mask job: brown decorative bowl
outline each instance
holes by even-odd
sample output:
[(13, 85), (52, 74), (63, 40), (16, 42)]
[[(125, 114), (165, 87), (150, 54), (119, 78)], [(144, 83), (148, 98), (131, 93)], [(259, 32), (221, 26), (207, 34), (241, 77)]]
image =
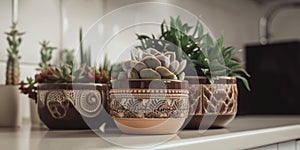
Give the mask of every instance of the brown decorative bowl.
[(49, 84), (38, 84), (38, 113), (40, 118), (45, 124), (49, 129), (83, 129), (98, 128), (104, 120), (102, 116), (106, 109), (106, 103), (108, 98), (109, 86), (106, 84), (100, 84), (78, 83), (53, 83)]
[(230, 77), (220, 77), (214, 81), (214, 84), (211, 84), (206, 77), (196, 76), (187, 76), (185, 79), (189, 81), (189, 97), (190, 105), (189, 118), (190, 120), (187, 124), (185, 128), (188, 129), (211, 128), (220, 128), (225, 127), (234, 119), (237, 112), (237, 104), (238, 92), (237, 87), (236, 78)]
[(112, 88), (110, 91), (110, 113), (119, 129), (124, 133), (137, 134), (172, 134), (177, 132), (182, 126), (188, 116), (189, 103), (188, 100), (188, 81), (172, 80), (156, 80), (134, 79), (130, 79), (128, 80), (116, 80), (112, 81)]

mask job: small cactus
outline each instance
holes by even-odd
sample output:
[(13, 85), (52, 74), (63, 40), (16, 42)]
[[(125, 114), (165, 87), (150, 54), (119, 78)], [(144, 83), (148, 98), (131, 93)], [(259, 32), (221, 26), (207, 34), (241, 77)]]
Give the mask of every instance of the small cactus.
[(39, 67), (43, 68), (47, 68), (47, 67), (51, 66), (50, 62), (52, 58), (52, 54), (54, 49), (55, 51), (56, 47), (49, 46), (49, 43), (51, 42), (47, 41), (42, 41), (41, 43), (40, 41), (41, 48), (40, 52), (41, 58), (41, 62), (39, 63)]
[(173, 52), (168, 52), (162, 53), (152, 48), (150, 48), (144, 51), (139, 50), (133, 51), (131, 53), (132, 60), (126, 61), (122, 63), (121, 72), (120, 69), (114, 69), (114, 71), (119, 71), (118, 75), (113, 77), (113, 79), (178, 79), (182, 80), (184, 79), (184, 75), (183, 71), (185, 68), (187, 63), (185, 59), (180, 62), (176, 59), (176, 54)]
[(11, 30), (12, 31), (4, 33), (7, 35), (7, 40), (9, 47), (8, 49), (7, 47), (8, 57), (6, 71), (6, 84), (9, 85), (14, 85), (19, 84), (20, 72), (19, 59), (21, 58), (19, 54), (19, 46), (21, 45), (22, 41), (22, 40), (21, 36), (25, 34), (24, 32), (19, 32), (16, 28), (17, 24), (15, 23), (13, 23), (11, 27)]

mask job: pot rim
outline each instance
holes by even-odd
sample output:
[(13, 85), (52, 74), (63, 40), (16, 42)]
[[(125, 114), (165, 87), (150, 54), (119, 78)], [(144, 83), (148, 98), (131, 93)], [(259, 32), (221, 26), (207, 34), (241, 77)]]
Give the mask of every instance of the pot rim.
[(171, 81), (176, 82), (189, 82), (187, 80), (183, 80), (169, 79), (115, 79), (111, 80), (111, 82), (120, 81), (148, 81), (159, 80), (169, 82), (173, 82)]
[(103, 83), (38, 83), (38, 86), (53, 85), (101, 85), (102, 86), (107, 85), (109, 84)]
[(15, 87), (15, 86), (19, 87), (20, 85), (19, 84), (15, 85), (12, 85), (0, 84), (0, 87)]
[(127, 88), (133, 89), (137, 88), (141, 89), (145, 88), (148, 89), (153, 81), (158, 81), (156, 82), (161, 83), (165, 86), (160, 85), (162, 84), (157, 84), (157, 86), (150, 88), (156, 89), (166, 88), (167, 89), (188, 89), (188, 82), (187, 80), (183, 80), (165, 79), (123, 79), (119, 80), (117, 79), (115, 80), (111, 80), (112, 89), (129, 89)]
[(37, 88), (38, 86), (38, 91), (39, 89), (43, 90), (47, 90), (60, 89), (65, 89), (70, 90), (75, 89), (82, 90), (86, 89), (87, 90), (95, 89), (103, 87), (109, 87), (109, 84), (97, 83), (38, 83)]
[[(226, 76), (220, 76), (216, 77), (217, 81), (219, 79), (234, 80), (236, 79), (236, 77)], [(186, 78), (197, 79), (203, 79), (207, 80), (208, 78), (205, 76), (185, 76), (185, 80)]]
[(143, 120), (148, 121), (146, 120), (156, 121), (157, 120), (158, 121), (171, 119), (175, 120), (173, 119), (184, 119), (189, 117), (187, 116), (188, 117), (176, 118), (171, 118), (173, 117), (165, 118), (120, 118), (112, 116), (113, 119), (118, 119), (122, 120), (120, 119), (125, 120), (125, 119), (132, 120)]
[[(189, 81), (189, 84), (212, 84), (208, 79), (207, 77), (203, 76), (186, 76), (185, 79)], [(218, 76), (220, 77), (216, 77), (213, 84), (237, 84), (237, 79), (236, 77), (222, 76)]]

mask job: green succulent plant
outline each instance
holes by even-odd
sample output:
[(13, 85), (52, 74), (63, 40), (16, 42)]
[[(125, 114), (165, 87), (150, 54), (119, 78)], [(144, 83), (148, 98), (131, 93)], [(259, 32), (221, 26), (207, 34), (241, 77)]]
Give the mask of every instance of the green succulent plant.
[(182, 80), (184, 79), (184, 75), (183, 70), (185, 69), (186, 65), (186, 60), (179, 61), (176, 59), (176, 55), (175, 52), (170, 52), (168, 51), (164, 53), (162, 53), (152, 48), (150, 48), (144, 51), (138, 50), (136, 50), (131, 52), (131, 60), (123, 62), (121, 65), (117, 65), (113, 70), (118, 72), (118, 75), (113, 75), (112, 77), (119, 79), (177, 79)]
[(195, 75), (191, 74), (192, 70), (196, 70), (198, 76), (206, 76), (212, 84), (214, 82), (214, 78), (222, 76), (230, 76), (235, 77), (242, 80), (247, 89), (250, 90), (250, 88), (247, 79), (241, 75), (241, 73), (249, 77), (250, 76), (243, 67), (241, 63), (233, 59), (234, 53), (234, 48), (230, 46), (228, 47), (224, 45), (224, 37), (222, 36), (215, 41), (213, 39), (209, 34), (204, 32), (203, 24), (198, 20), (195, 27), (190, 25), (182, 22), (179, 16), (176, 19), (171, 16), (169, 26), (164, 20), (160, 26), (161, 30), (161, 34), (157, 37), (153, 35), (152, 36), (142, 35), (137, 34), (137, 38), (140, 40), (141, 44), (136, 48), (143, 50), (150, 48), (154, 48), (161, 52), (170, 51), (175, 52), (178, 60), (183, 59), (187, 59), (187, 66), (184, 72), (188, 75)]
[(23, 94), (28, 95), (28, 97), (36, 101), (37, 91), (37, 84), (40, 83), (107, 83), (110, 79), (109, 73), (110, 69), (110, 65), (109, 61), (106, 56), (103, 64), (98, 68), (94, 67), (84, 64), (77, 67), (73, 64), (74, 55), (74, 51), (70, 51), (65, 49), (61, 54), (65, 54), (65, 58), (60, 66), (56, 67), (55, 65), (50, 64), (52, 57), (52, 51), (57, 48), (50, 46), (48, 41), (44, 41), (39, 44), (42, 46), (40, 54), (41, 54), (41, 63), (39, 64), (40, 68), (36, 69), (40, 72), (36, 74), (34, 78), (29, 77), (25, 80), (20, 83), (20, 90)]
[(74, 49), (68, 50), (70, 49), (63, 49), (61, 53), (62, 57), (62, 63), (64, 64), (73, 65), (75, 56), (74, 55), (75, 51)]
[(39, 83), (107, 83), (109, 80), (108, 73), (101, 68), (97, 69), (93, 67), (90, 67), (86, 65), (84, 65), (78, 68), (73, 68), (73, 66), (65, 64), (66, 65), (62, 65), (59, 67), (49, 67), (46, 69), (41, 70), (40, 73), (36, 74), (35, 76), (35, 80)]
[(56, 47), (50, 46), (49, 47), (50, 42), (48, 41), (43, 41), (41, 42), (40, 43), (41, 47), (40, 52), (41, 58), (41, 62), (39, 63), (39, 67), (43, 68), (47, 68), (47, 67), (51, 66), (50, 62), (52, 58), (53, 51), (57, 49)]
[(22, 93), (26, 95), (33, 100), (35, 100), (36, 103), (37, 101), (37, 83), (35, 79), (31, 77), (27, 77), (26, 81), (21, 81), (19, 89), (21, 92)]
[(85, 64), (89, 66), (91, 66), (91, 49), (89, 46), (84, 52), (83, 37), (83, 32), (81, 27), (79, 30), (79, 41), (80, 57), (81, 63), (82, 65)]
[(12, 23), (11, 30), (10, 32), (5, 32), (5, 33), (7, 36), (7, 40), (9, 47), (7, 48), (8, 56), (7, 64), (6, 69), (6, 84), (9, 85), (15, 85), (19, 84), (20, 72), (19, 59), (21, 58), (19, 54), (19, 48), (22, 42), (22, 40), (21, 36), (25, 34), (24, 32), (19, 32), (17, 29), (17, 25), (16, 23)]

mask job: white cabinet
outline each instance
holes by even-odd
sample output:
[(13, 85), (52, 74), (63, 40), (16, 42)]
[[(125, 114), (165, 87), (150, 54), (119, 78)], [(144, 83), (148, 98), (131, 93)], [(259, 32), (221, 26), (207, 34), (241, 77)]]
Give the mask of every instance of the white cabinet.
[(250, 149), (253, 150), (278, 150), (278, 145), (277, 144), (273, 144), (273, 145), (264, 146), (256, 148)]
[(296, 141), (296, 149), (299, 150), (300, 150), (300, 140)]
[(291, 141), (280, 143), (278, 145), (278, 150), (296, 150), (296, 141), (294, 140), (295, 141)]
[(269, 146), (264, 146), (256, 148), (250, 149), (253, 150), (300, 150), (300, 140), (296, 141), (294, 140), (292, 141), (284, 142), (276, 144), (268, 145)]

